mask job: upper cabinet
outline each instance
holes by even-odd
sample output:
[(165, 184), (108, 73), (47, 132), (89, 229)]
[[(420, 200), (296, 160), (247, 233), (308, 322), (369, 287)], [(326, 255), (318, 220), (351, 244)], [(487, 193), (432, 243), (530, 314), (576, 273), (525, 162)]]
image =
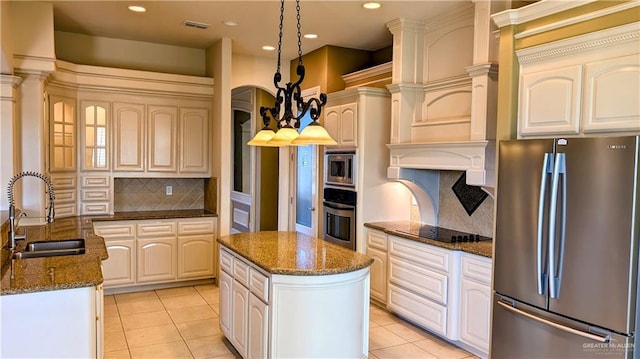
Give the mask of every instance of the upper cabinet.
[(144, 171), (144, 159), (143, 154), (145, 153), (144, 142), (145, 118), (145, 108), (143, 104), (123, 103), (117, 102), (113, 104), (114, 119), (113, 117), (114, 139), (113, 138), (114, 147), (114, 171)]
[(76, 101), (74, 98), (51, 95), (49, 98), (49, 142), (50, 146), (49, 151), (49, 168), (50, 172), (56, 172), (75, 171), (76, 167)]
[(332, 106), (328, 104), (325, 110), (325, 127), (330, 136), (335, 139), (337, 143), (336, 147), (357, 147), (357, 102), (353, 102), (342, 105)]
[(147, 108), (147, 128), (148, 138), (147, 145), (148, 171), (173, 172), (177, 170), (176, 160), (177, 146), (177, 136), (178, 108), (173, 106), (165, 106), (149, 105)]
[(540, 1), (523, 7), (494, 14), (492, 18), (500, 29), (500, 66), (508, 70), (500, 80), (500, 105), (498, 115), (498, 138), (503, 139), (567, 136), (623, 135), (640, 133), (640, 48), (637, 41), (640, 36), (640, 3), (633, 1), (616, 2), (610, 1), (599, 1), (588, 5), (575, 1), (558, 2)]
[(531, 47), (516, 51), (520, 64), (520, 86), (518, 106), (518, 137), (577, 136), (608, 133), (624, 133), (640, 131), (640, 104), (637, 100), (640, 96), (640, 49), (637, 43), (640, 26), (635, 23)]
[(179, 169), (180, 173), (191, 174), (205, 174), (210, 172), (209, 167), (209, 148), (210, 129), (209, 110), (207, 107), (195, 108), (197, 107), (188, 107), (186, 108), (180, 108), (179, 129)]
[(98, 170), (102, 171), (110, 169), (110, 156), (108, 143), (110, 132), (109, 124), (110, 116), (110, 103), (103, 101), (81, 101), (80, 104), (81, 119), (80, 123), (81, 135), (81, 156), (82, 170), (87, 171), (94, 170)]

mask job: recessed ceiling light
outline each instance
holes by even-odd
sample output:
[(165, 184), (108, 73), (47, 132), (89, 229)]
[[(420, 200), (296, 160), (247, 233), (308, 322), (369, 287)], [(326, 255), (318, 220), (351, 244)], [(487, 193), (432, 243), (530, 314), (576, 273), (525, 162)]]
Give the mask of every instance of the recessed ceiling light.
[(377, 9), (381, 7), (381, 4), (377, 2), (368, 2), (361, 5), (366, 9)]
[(311, 39), (315, 39), (319, 37), (317, 36), (319, 35), (315, 34), (309, 33), (311, 34), (306, 34), (305, 33), (304, 38)]
[(263, 50), (268, 51), (274, 51), (275, 49), (275, 47), (268, 45), (266, 45), (262, 47)]
[(129, 5), (128, 9), (134, 12), (146, 12), (146, 8), (142, 6), (134, 5), (130, 6)]
[(238, 23), (236, 21), (230, 20), (226, 20), (222, 22), (224, 25), (229, 26), (238, 26)]

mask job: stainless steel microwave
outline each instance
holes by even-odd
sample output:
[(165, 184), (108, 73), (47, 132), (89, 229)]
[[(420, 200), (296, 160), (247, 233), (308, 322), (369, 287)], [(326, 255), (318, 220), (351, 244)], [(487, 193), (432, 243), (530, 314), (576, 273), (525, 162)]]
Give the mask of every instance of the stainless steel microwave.
[(325, 185), (343, 186), (350, 187), (355, 187), (357, 159), (355, 150), (351, 151), (329, 151), (325, 152)]

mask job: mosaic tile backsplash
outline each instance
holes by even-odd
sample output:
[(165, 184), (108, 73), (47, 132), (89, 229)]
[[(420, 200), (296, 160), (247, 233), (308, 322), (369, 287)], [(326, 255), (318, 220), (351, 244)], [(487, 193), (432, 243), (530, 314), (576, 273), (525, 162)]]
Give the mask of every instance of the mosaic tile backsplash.
[[(469, 216), (452, 189), (462, 172), (458, 171), (440, 171), (439, 178), (439, 197), (438, 220), (438, 226), (465, 232), (474, 233), (489, 237), (493, 237), (493, 225), (494, 199), (490, 196), (486, 197), (477, 209)], [(413, 205), (411, 213), (411, 220), (416, 221), (420, 221), (419, 211), (417, 205)]]
[[(205, 179), (195, 178), (114, 178), (114, 208), (115, 212), (132, 211), (167, 210), (204, 209), (204, 203)], [(172, 195), (165, 195), (166, 186), (172, 186)]]

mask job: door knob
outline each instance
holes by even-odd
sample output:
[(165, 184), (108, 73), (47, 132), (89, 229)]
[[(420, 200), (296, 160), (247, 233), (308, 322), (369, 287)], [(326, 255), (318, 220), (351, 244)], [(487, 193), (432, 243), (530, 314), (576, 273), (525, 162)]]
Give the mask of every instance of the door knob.
[(308, 210), (313, 211), (315, 211), (315, 207), (310, 207), (312, 208), (308, 208)]

